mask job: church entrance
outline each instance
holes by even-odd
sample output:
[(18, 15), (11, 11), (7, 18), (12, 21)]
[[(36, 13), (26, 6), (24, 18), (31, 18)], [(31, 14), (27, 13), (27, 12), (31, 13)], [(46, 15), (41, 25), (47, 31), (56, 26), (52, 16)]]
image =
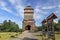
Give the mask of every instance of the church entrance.
[(26, 30), (30, 30), (31, 28), (30, 24), (29, 26), (28, 24), (26, 27)]

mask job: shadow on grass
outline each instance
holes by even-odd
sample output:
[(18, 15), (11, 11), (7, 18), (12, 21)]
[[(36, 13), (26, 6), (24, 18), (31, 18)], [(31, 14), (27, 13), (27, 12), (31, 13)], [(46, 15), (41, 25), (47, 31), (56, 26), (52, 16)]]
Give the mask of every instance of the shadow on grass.
[(37, 40), (39, 39), (28, 38), (26, 37), (22, 40)]
[(43, 36), (41, 35), (34, 35), (37, 36)]

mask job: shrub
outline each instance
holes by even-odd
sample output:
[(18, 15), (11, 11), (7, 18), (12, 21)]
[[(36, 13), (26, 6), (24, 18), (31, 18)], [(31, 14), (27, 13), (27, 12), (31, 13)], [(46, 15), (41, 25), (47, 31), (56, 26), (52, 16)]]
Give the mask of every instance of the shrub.
[(1, 39), (1, 35), (0, 37)]
[(12, 35), (9, 37), (16, 38), (14, 37), (16, 36)]
[(38, 36), (43, 36), (41, 35), (35, 35)]
[(18, 34), (15, 35), (18, 36)]
[(39, 35), (42, 36), (42, 34)]
[(55, 32), (55, 34), (60, 34), (60, 32)]
[(9, 35), (11, 35), (10, 32)]

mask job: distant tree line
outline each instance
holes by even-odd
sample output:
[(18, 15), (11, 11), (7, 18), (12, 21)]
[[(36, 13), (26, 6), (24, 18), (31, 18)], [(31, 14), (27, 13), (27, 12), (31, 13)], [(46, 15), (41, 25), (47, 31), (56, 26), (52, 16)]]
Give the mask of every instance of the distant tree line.
[(60, 20), (59, 18), (58, 23), (54, 23), (55, 31), (60, 31)]
[[(55, 31), (56, 31), (60, 32), (60, 20), (59, 18), (58, 23), (54, 23), (54, 27)], [(38, 31), (42, 31), (42, 26), (39, 26), (38, 29)], [(45, 28), (47, 32), (47, 23), (45, 27)]]
[(0, 31), (3, 32), (19, 32), (23, 30), (19, 28), (18, 24), (17, 24), (14, 22), (13, 22), (10, 20), (7, 21), (6, 19), (1, 25), (0, 23)]

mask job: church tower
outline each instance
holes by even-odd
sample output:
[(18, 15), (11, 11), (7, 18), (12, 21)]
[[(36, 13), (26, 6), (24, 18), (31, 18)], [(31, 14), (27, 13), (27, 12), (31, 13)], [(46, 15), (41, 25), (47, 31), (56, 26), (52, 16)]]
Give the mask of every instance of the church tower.
[(28, 30), (33, 32), (37, 31), (37, 27), (35, 26), (34, 15), (33, 17), (34, 13), (34, 9), (30, 7), (32, 6), (28, 5), (24, 10), (24, 17), (23, 24), (23, 28), (22, 26), (23, 31)]

